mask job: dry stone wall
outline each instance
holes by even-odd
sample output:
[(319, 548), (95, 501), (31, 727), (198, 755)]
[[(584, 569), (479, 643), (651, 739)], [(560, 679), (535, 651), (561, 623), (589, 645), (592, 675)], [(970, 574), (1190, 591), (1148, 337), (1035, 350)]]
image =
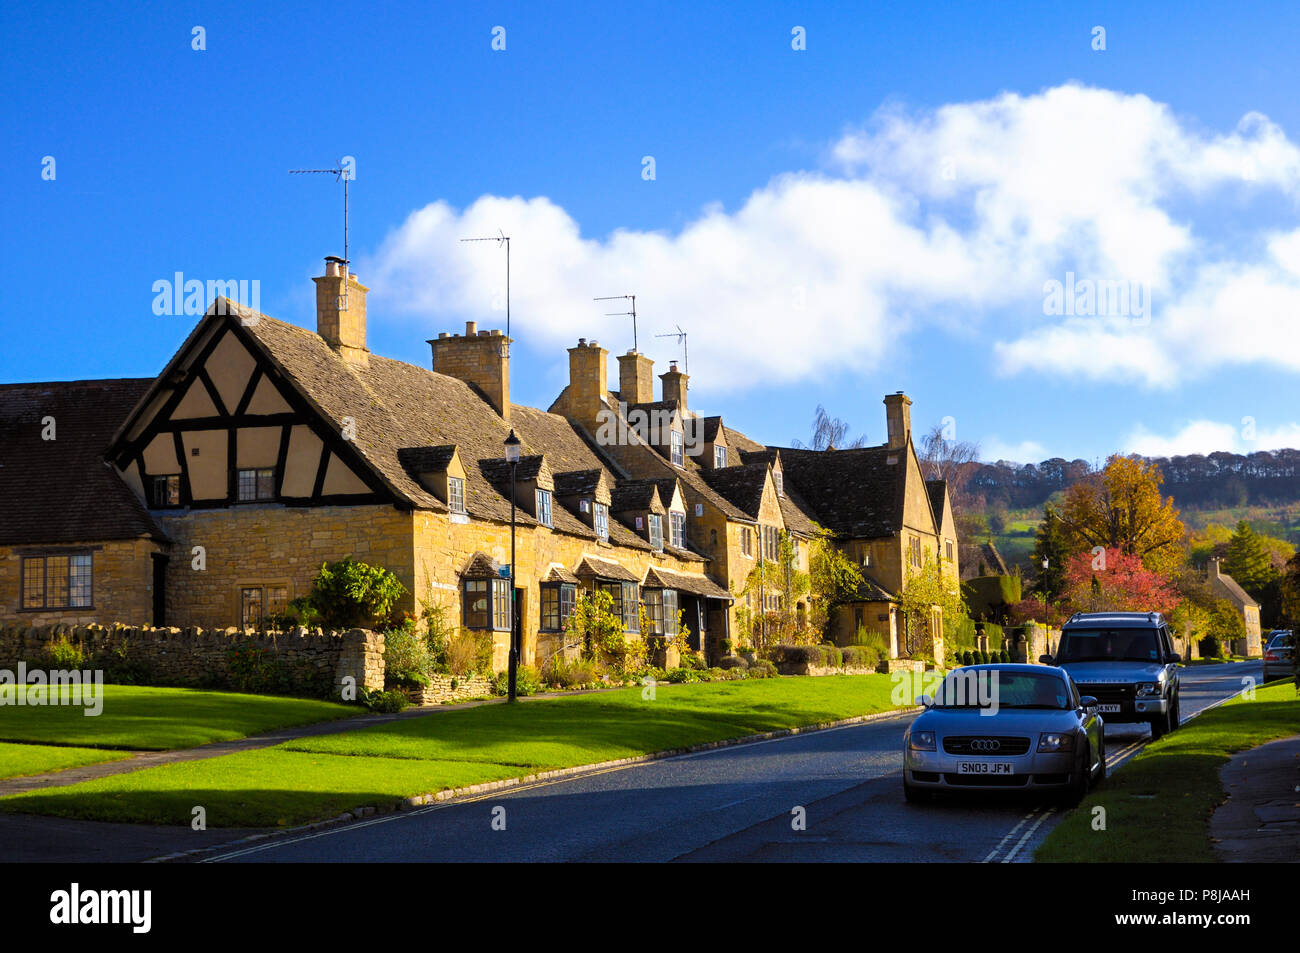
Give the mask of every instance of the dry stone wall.
[[(361, 628), (335, 634), (311, 634), (299, 629), (292, 632), (255, 634), (235, 629), (218, 630), (63, 624), (37, 625), (0, 625), (0, 668), (15, 670), (19, 662), (48, 667), (47, 647), (62, 640), (83, 652), (88, 669), (105, 669), (110, 680), (114, 672), (132, 672), (135, 681), (149, 684), (239, 687), (240, 678), (253, 670), (263, 672), (269, 688), (340, 697), (346, 685), (370, 689), (384, 688), (384, 636)], [(252, 664), (232, 660), (232, 650), (240, 650)]]

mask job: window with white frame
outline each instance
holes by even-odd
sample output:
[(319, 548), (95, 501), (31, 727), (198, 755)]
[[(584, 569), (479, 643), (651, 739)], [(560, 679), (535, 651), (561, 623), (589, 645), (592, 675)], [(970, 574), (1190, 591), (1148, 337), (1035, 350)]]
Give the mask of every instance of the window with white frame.
[(657, 550), (662, 550), (663, 546), (662, 515), (651, 513), (648, 517), (648, 526), (649, 540), (653, 548)]
[(670, 537), (671, 545), (676, 548), (684, 549), (686, 545), (686, 538), (685, 525), (686, 521), (685, 514), (681, 512), (672, 512), (670, 515)]
[(539, 488), (536, 492), (536, 513), (538, 521), (543, 525), (550, 527), (552, 524), (552, 500), (551, 491)]
[(683, 441), (683, 437), (681, 432), (675, 430), (671, 431), (670, 444), (671, 462), (678, 467), (684, 465)]
[(462, 514), (466, 513), (465, 492), (465, 482), (463, 478), (455, 477), (449, 477), (448, 484), (448, 505), (452, 512)]
[(608, 541), (609, 535), (609, 525), (608, 506), (597, 502), (594, 506), (594, 527), (597, 534), (600, 539)]
[(714, 461), (715, 468), (725, 468), (727, 465), (727, 447), (715, 446), (714, 453), (715, 460)]

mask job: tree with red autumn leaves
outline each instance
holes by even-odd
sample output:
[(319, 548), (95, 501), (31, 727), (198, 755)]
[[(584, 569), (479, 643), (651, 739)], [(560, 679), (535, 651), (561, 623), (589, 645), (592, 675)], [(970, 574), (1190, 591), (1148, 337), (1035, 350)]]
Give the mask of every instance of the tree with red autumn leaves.
[(1180, 601), (1180, 595), (1168, 577), (1144, 567), (1141, 556), (1116, 548), (1106, 548), (1103, 553), (1082, 552), (1068, 558), (1065, 575), (1066, 598), (1078, 611), (1155, 611), (1168, 615)]

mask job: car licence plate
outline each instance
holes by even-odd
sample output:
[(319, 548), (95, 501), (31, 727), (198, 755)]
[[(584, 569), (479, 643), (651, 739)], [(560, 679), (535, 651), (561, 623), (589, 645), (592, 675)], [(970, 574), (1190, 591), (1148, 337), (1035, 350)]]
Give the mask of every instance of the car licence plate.
[(1118, 704), (1100, 704), (1097, 706), (1097, 710), (1101, 713), (1119, 713), (1122, 707)]
[(1013, 774), (1013, 764), (1008, 762), (978, 762), (962, 761), (957, 763), (957, 770), (959, 774), (974, 774), (1007, 775)]

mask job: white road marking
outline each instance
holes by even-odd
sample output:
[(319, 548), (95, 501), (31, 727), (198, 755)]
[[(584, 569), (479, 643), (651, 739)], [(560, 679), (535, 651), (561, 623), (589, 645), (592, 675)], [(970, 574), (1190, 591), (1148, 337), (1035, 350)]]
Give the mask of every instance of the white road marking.
[(1055, 807), (1047, 809), (1020, 839), (1012, 850), (1003, 858), (1002, 863), (1009, 863), (1013, 861), (1016, 855), (1042, 824), (1048, 817), (1055, 813)]
[(984, 858), (983, 863), (990, 863), (1012, 837), (1031, 819), (1037, 814), (1039, 808), (1035, 808), (1026, 815), (1007, 833), (993, 850)]

